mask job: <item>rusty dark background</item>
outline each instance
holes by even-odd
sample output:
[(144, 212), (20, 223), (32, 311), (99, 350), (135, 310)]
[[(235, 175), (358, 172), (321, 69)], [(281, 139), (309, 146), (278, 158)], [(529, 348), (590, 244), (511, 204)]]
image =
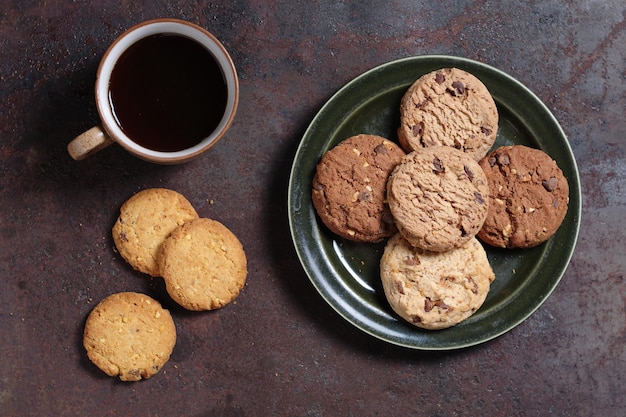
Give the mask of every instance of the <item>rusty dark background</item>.
[[(384, 416), (622, 416), (626, 407), (626, 189), (626, 6), (622, 0), (459, 1), (286, 1), (34, 1), (2, 0), (0, 12), (0, 416)], [(560, 284), (542, 307), (519, 327), (488, 343), (458, 351), (432, 352), (403, 349), (372, 338), (341, 319), (314, 290), (298, 261), (288, 232), (286, 190), (293, 155), (309, 122), (327, 99), (346, 82), (370, 68), (397, 58), (425, 54), (442, 54), (466, 57), (490, 64), (520, 80), (547, 104), (566, 132), (578, 162), (583, 190), (583, 213), (578, 247)], [(230, 51), (240, 74), (241, 91), (238, 115), (226, 138), (201, 158), (182, 166), (160, 166), (142, 162), (115, 145), (83, 162), (75, 162), (66, 154), (66, 144), (75, 136), (98, 122), (93, 87), (98, 63), (107, 46), (129, 26), (157, 16), (186, 19), (212, 31)], [(236, 302), (217, 312), (187, 313), (168, 300), (160, 281), (133, 272), (115, 251), (110, 232), (121, 202), (137, 191), (154, 186), (173, 188), (186, 195), (202, 215), (223, 221), (240, 237), (249, 257), (248, 283)], [(126, 384), (103, 374), (86, 359), (81, 340), (85, 318), (97, 302), (114, 291), (143, 291), (159, 299), (174, 315), (179, 339), (168, 365), (151, 380)]]

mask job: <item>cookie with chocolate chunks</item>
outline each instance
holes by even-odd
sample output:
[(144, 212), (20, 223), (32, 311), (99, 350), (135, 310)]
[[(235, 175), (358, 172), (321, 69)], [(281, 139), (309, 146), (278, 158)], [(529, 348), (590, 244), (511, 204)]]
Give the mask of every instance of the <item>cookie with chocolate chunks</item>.
[(477, 161), (484, 157), (491, 148), (496, 139), (499, 118), (495, 102), (484, 84), (476, 76), (456, 68), (444, 68), (424, 75), (415, 81), (408, 89), (401, 100), (400, 111), (400, 126), (397, 132), (400, 145), (407, 153), (419, 149), (434, 146), (447, 146), (462, 150), (472, 156)]
[(484, 242), (495, 247), (518, 248), (526, 248), (536, 246), (548, 240), (558, 229), (566, 214), (569, 201), (569, 189), (568, 182), (562, 171), (551, 157), (543, 151), (521, 145), (499, 147), (479, 162), (488, 179), (490, 192), (488, 198), (489, 211), (485, 223), (477, 236)]
[(487, 215), (487, 196), (489, 192), (486, 176), (476, 161), (466, 153), (451, 147), (435, 146), (417, 150), (407, 155), (390, 175), (387, 185), (387, 199), (398, 230), (411, 245), (425, 250), (442, 252), (461, 246), (475, 236), (481, 228)]
[(396, 229), (386, 201), (386, 181), (391, 172), (405, 154), (397, 144), (377, 135), (361, 134), (346, 139), (324, 154), (317, 166), (312, 185), (312, 201), (321, 221), (334, 233), (346, 239), (359, 242), (378, 242), (394, 234)]
[(495, 276), (489, 262), (485, 251), (476, 238), (472, 238), (462, 246), (445, 252), (431, 252), (416, 248), (409, 243), (398, 233), (387, 242), (380, 264), (380, 274), (385, 295), (392, 309), (406, 321), (418, 327), (433, 330), (448, 328), (466, 320), (480, 308), (485, 300)]

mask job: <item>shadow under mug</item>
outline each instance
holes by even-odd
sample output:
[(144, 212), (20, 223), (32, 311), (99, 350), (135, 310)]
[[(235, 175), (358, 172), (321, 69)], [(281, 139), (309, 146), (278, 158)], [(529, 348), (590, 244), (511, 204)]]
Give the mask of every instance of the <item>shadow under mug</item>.
[[(141, 23), (129, 29), (114, 41), (105, 53), (98, 68), (95, 89), (96, 103), (101, 123), (78, 136), (67, 145), (68, 152), (73, 159), (80, 160), (88, 157), (114, 143), (118, 144), (137, 157), (154, 163), (173, 164), (186, 162), (208, 150), (222, 138), (232, 123), (237, 109), (239, 92), (239, 84), (235, 67), (226, 49), (212, 34), (197, 25), (177, 19), (157, 19)], [(139, 41), (149, 38), (154, 38), (163, 35), (175, 35), (181, 39), (190, 40), (204, 48), (218, 67), (223, 79), (217, 80), (226, 90), (223, 114), (221, 116), (207, 113), (214, 110), (207, 104), (215, 98), (209, 95), (196, 104), (204, 108), (193, 110), (197, 117), (215, 118), (216, 126), (205, 136), (199, 137), (188, 147), (171, 151), (156, 150), (138, 143), (141, 140), (133, 140), (125, 130), (120, 122), (111, 98), (111, 86), (112, 76), (121, 57), (125, 58), (125, 53)], [(163, 120), (159, 117), (159, 123), (167, 123), (167, 117)], [(141, 79), (144, 74), (134, 74)], [(164, 54), (163, 61), (168, 59)], [(213, 80), (203, 80), (207, 83)]]

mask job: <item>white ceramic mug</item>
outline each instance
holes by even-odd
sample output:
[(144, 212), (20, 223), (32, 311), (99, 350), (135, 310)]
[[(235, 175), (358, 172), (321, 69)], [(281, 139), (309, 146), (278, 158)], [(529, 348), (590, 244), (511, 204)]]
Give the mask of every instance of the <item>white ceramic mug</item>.
[[(113, 143), (119, 144), (132, 154), (147, 161), (164, 164), (173, 164), (186, 162), (209, 149), (223, 137), (233, 121), (238, 106), (239, 84), (235, 67), (226, 49), (213, 35), (201, 27), (185, 21), (174, 19), (157, 19), (140, 23), (124, 33), (108, 48), (99, 65), (95, 89), (96, 103), (101, 123), (78, 136), (68, 144), (68, 153), (76, 160), (83, 159), (105, 148)], [(224, 113), (216, 127), (210, 134), (186, 149), (171, 151), (159, 151), (141, 145), (127, 135), (117, 121), (110, 97), (110, 88), (111, 76), (118, 60), (133, 44), (147, 37), (162, 34), (173, 34), (193, 40), (209, 51), (221, 70), (227, 93)]]

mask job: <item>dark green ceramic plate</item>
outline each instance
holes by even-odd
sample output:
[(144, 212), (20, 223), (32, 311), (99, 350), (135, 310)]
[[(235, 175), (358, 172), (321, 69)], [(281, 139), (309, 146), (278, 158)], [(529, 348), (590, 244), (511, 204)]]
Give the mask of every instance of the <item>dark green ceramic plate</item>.
[[(521, 323), (541, 305), (556, 287), (568, 265), (578, 236), (581, 210), (580, 181), (577, 166), (566, 136), (550, 111), (530, 90), (503, 72), (481, 63), (462, 58), (443, 56), (421, 56), (398, 60), (377, 67), (359, 76), (340, 89), (321, 109), (308, 128), (295, 155), (289, 185), (288, 208), (292, 238), (303, 268), (322, 297), (344, 318), (358, 328), (387, 342), (415, 349), (440, 350), (461, 348), (481, 343), (497, 337)], [(495, 146), (521, 144), (542, 149), (554, 158), (568, 179), (570, 187), (570, 200), (568, 212), (561, 227), (549, 241), (535, 248), (523, 250), (504, 250), (485, 247), (496, 276), (484, 305), (472, 317), (452, 328), (434, 331), (421, 330), (400, 319), (390, 308), (385, 298), (379, 278), (379, 261), (385, 245), (356, 243), (344, 240), (330, 233), (317, 218), (311, 199), (311, 186), (316, 164), (324, 153), (347, 137), (361, 133), (375, 134), (395, 140), (399, 119), (399, 101), (409, 85), (423, 74), (444, 67), (457, 67), (473, 74), (483, 81), (493, 96), (499, 110), (500, 124)]]

